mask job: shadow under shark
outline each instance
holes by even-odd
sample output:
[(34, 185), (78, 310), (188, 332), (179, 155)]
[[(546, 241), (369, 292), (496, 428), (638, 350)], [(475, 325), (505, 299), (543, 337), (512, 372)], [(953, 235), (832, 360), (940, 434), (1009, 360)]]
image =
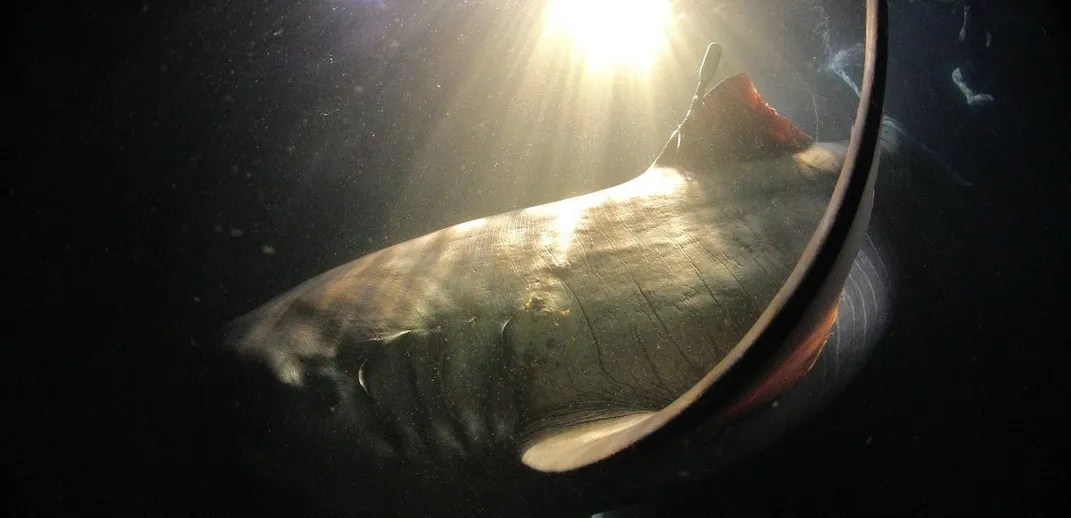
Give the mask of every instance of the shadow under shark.
[[(883, 77), (883, 36), (870, 35), (867, 66), (863, 102), (851, 143), (816, 143), (764, 102), (745, 73), (702, 91), (713, 72), (705, 69), (691, 110), (653, 165), (632, 181), (590, 194), (461, 224), (375, 252), (309, 280), (229, 325), (224, 342), (240, 359), (236, 399), (237, 433), (255, 470), (332, 509), (357, 512), (538, 515), (595, 512), (724, 467), (765, 444), (838, 390), (865, 358), (887, 320), (891, 271), (878, 234), (868, 231)], [(878, 25), (872, 11), (868, 31)]]

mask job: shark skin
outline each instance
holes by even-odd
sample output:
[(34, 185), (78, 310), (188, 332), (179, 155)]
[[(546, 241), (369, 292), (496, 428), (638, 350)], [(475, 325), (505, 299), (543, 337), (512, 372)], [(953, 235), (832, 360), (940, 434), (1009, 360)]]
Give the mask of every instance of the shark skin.
[(523, 509), (534, 514), (595, 511), (637, 491), (726, 465), (754, 448), (769, 423), (796, 420), (816, 401), (836, 391), (865, 357), (886, 320), (891, 272), (879, 235), (863, 235), (841, 293), (791, 345), (763, 383), (718, 416), (697, 437), (692, 454), (626, 472), (579, 470), (632, 445), (667, 407), (688, 403), (681, 397), (722, 364), (784, 284), (822, 217), (844, 162), (845, 143), (816, 143), (763, 101), (745, 73), (724, 80), (703, 94), (653, 165), (633, 180), (598, 192), (459, 224), (370, 254), (307, 281), (228, 325), (223, 343), (238, 359), (235, 425), (254, 471), (333, 510), (407, 513), (468, 513)]

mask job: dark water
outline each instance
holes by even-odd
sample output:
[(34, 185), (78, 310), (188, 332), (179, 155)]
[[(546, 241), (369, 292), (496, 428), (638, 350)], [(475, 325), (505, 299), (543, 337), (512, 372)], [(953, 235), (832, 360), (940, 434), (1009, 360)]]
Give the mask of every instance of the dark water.
[[(509, 49), (485, 50), (509, 16), (486, 14), (496, 2), (401, 4), (385, 1), (342, 0), (333, 2), (98, 3), (67, 8), (20, 2), (8, 41), (15, 72), (7, 119), (8, 203), (16, 263), (8, 268), (16, 333), (5, 362), (18, 402), (9, 417), (5, 474), (17, 497), (7, 504), (16, 515), (91, 509), (114, 514), (303, 513), (308, 504), (248, 477), (233, 453), (208, 344), (221, 324), (304, 279), (369, 251), (452, 223), (600, 188), (631, 176), (646, 167), (682, 114), (706, 33), (688, 32), (680, 77), (662, 76), (648, 115), (626, 94), (610, 99), (603, 124), (573, 117), (561, 106), (530, 107), (497, 100), (522, 88), (493, 74), (511, 66)], [(954, 43), (962, 19), (952, 3), (893, 1), (888, 112), (976, 186), (953, 194), (924, 178), (911, 179), (909, 203), (885, 208), (902, 214), (896, 237), (912, 244), (889, 336), (840, 399), (781, 443), (714, 481), (663, 497), (662, 509), (731, 514), (1009, 513), (1067, 508), (1071, 335), (1064, 322), (1071, 301), (1071, 177), (1067, 171), (1069, 30), (1052, 3), (988, 2), (994, 45), (980, 52)], [(680, 5), (711, 17), (749, 15), (783, 29), (736, 53), (773, 105), (819, 137), (844, 138), (852, 108), (850, 94), (836, 78), (817, 71), (824, 51), (811, 4), (767, 2), (750, 5), (690, 3)], [(996, 100), (983, 110), (968, 108), (949, 76), (964, 60), (973, 60), (972, 81)], [(858, 42), (860, 11), (826, 5), (834, 48)], [(531, 141), (505, 139), (511, 130)], [(521, 13), (532, 8), (498, 2)]]

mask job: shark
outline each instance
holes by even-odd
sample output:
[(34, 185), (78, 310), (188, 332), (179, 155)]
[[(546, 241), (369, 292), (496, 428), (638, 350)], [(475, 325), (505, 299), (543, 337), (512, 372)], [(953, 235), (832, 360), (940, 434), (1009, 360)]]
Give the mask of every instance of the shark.
[[(710, 85), (722, 48), (710, 45), (689, 112), (650, 167), (631, 180), (597, 192), (466, 222), (376, 251), (310, 279), (230, 323), (222, 333), (224, 347), (234, 355), (234, 432), (253, 471), (332, 510), (402, 514), (589, 513), (613, 506), (635, 494), (730, 464), (774, 438), (783, 424), (801, 418), (841, 386), (862, 363), (887, 319), (891, 270), (879, 236), (869, 230), (878, 142), (816, 142), (764, 101), (746, 72)], [(864, 98), (880, 94), (883, 72), (870, 63)], [(874, 128), (881, 111), (863, 102), (863, 119)], [(845, 168), (856, 170), (855, 183), (840, 181)]]

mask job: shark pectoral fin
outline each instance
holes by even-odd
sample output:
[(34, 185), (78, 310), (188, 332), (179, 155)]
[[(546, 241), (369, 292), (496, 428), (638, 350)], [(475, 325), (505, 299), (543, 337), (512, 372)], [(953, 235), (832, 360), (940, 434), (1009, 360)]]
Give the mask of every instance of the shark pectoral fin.
[(522, 454), (522, 460), (525, 465), (543, 472), (562, 472), (588, 465), (607, 457), (633, 443), (636, 438), (635, 431), (658, 412), (641, 412), (634, 414), (582, 424), (567, 428), (552, 435), (544, 437), (529, 445)]

